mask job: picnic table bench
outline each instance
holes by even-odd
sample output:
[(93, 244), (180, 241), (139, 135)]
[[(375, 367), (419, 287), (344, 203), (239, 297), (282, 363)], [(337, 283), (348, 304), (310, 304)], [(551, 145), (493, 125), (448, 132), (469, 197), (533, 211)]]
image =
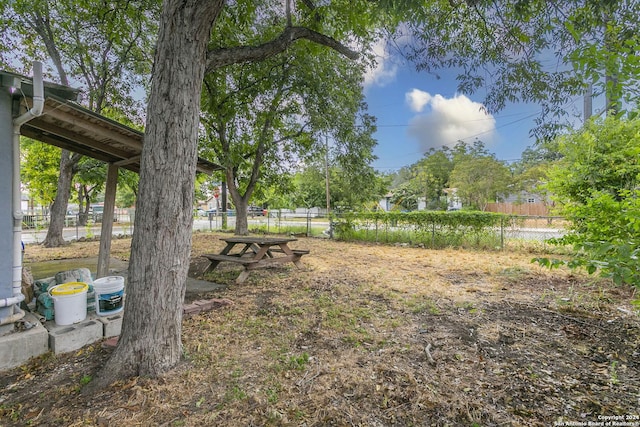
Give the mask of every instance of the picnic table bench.
[[(303, 255), (309, 254), (309, 250), (297, 249), (293, 249), (289, 248), (288, 243), (298, 240), (294, 238), (286, 238), (250, 237), (237, 236), (228, 238), (221, 238), (227, 244), (219, 254), (208, 254), (202, 255), (210, 261), (209, 266), (205, 269), (205, 273), (213, 270), (218, 266), (220, 262), (230, 262), (241, 264), (244, 268), (236, 280), (237, 285), (243, 283), (248, 277), (250, 272), (255, 269), (268, 267), (278, 264), (289, 262), (293, 262), (298, 268), (302, 268), (302, 264), (300, 260)], [(232, 251), (236, 246), (240, 246), (241, 250), (237, 252)]]

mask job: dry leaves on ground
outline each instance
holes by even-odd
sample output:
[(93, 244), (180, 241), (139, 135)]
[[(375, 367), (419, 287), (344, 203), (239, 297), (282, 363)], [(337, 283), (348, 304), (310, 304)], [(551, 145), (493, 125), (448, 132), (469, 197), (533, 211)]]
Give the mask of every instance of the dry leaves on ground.
[[(303, 258), (304, 269), (287, 266), (253, 272), (244, 285), (233, 284), (240, 267), (223, 264), (206, 279), (229, 285), (224, 290), (195, 296), (228, 298), (235, 304), (183, 320), (184, 363), (160, 379), (136, 378), (116, 384), (91, 399), (78, 393), (84, 382), (93, 375), (110, 353), (99, 345), (90, 346), (75, 354), (42, 357), (3, 375), (0, 408), (2, 425), (100, 425), (233, 426), (242, 425), (339, 426), (478, 425), (547, 426), (557, 421), (596, 422), (599, 416), (637, 416), (640, 403), (640, 321), (630, 305), (633, 290), (614, 286), (609, 282), (561, 270), (550, 272), (530, 263), (530, 253), (453, 251), (338, 242), (319, 239), (300, 239), (292, 245), (312, 252)], [(222, 246), (215, 234), (195, 233), (193, 249), (194, 261), (202, 253), (218, 251)], [(81, 247), (85, 257), (97, 252), (97, 243)], [(126, 258), (124, 246), (115, 252)], [(75, 244), (67, 248), (73, 255)]]

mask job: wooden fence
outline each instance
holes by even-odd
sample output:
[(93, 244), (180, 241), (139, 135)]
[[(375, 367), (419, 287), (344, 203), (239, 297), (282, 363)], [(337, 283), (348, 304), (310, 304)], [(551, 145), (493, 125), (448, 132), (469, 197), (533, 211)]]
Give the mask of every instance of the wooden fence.
[(501, 203), (488, 203), (486, 209), (487, 212), (492, 212), (517, 215), (532, 216), (549, 216), (549, 210), (546, 204), (541, 202), (531, 203), (521, 203), (503, 202)]

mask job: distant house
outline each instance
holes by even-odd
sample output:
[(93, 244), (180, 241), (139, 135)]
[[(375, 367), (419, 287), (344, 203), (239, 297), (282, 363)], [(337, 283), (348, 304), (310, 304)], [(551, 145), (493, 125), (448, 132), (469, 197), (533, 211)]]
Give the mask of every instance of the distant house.
[(392, 193), (388, 193), (379, 200), (378, 205), (383, 211), (387, 211), (387, 212), (393, 209), (394, 205), (391, 201), (392, 196), (394, 195)]
[(460, 210), (462, 207), (462, 202), (457, 195), (457, 188), (447, 188), (443, 190), (446, 195), (447, 199), (447, 210), (450, 211)]

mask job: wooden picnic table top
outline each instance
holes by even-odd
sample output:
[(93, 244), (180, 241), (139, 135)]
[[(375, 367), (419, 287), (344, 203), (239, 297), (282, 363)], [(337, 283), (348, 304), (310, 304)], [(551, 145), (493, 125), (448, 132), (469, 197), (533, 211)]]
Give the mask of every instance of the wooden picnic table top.
[(296, 238), (274, 237), (253, 237), (233, 236), (235, 237), (223, 238), (220, 239), (228, 243), (233, 243), (256, 244), (261, 246), (266, 245), (277, 245), (292, 242), (297, 240)]
[[(250, 271), (257, 269), (287, 262), (292, 262), (299, 268), (303, 268), (300, 259), (303, 255), (308, 254), (310, 250), (290, 249), (287, 244), (297, 240), (296, 238), (276, 237), (257, 237), (236, 236), (219, 239), (227, 243), (226, 247), (218, 254), (205, 254), (204, 257), (208, 259), (210, 263), (205, 272), (215, 269), (220, 262), (225, 261), (243, 264), (244, 269), (236, 279), (236, 283), (243, 283), (248, 276)], [(236, 244), (243, 244), (244, 248), (238, 253), (231, 253)]]

